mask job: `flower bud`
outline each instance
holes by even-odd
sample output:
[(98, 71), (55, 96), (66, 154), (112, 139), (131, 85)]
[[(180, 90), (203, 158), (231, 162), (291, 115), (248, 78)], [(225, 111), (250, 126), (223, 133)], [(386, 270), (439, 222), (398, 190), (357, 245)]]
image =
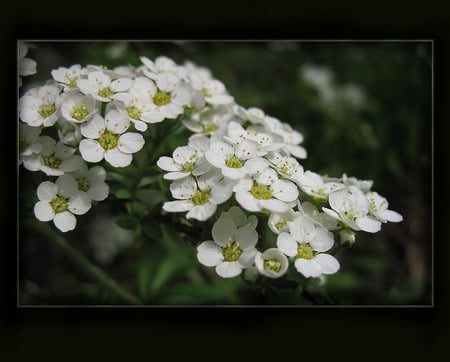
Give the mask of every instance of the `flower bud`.
[(344, 229), (339, 232), (340, 237), (340, 241), (341, 245), (346, 246), (351, 246), (355, 243), (355, 239), (356, 235), (354, 231), (350, 229)]

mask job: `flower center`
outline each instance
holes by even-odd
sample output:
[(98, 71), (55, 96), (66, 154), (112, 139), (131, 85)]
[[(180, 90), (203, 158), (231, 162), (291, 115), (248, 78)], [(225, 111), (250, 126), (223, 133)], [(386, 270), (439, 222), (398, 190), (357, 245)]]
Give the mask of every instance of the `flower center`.
[(211, 133), (217, 130), (219, 127), (215, 124), (211, 122), (203, 124), (202, 125), (202, 133), (207, 134)]
[(68, 199), (58, 195), (55, 196), (50, 202), (50, 204), (55, 213), (60, 213), (65, 211), (68, 210), (69, 205), (68, 203)]
[(191, 162), (187, 162), (182, 165), (182, 172), (190, 172), (194, 171), (196, 167), (195, 168), (195, 163)]
[(100, 146), (106, 150), (109, 150), (117, 147), (118, 141), (118, 136), (110, 131), (106, 130), (98, 139)]
[(134, 106), (129, 106), (131, 107), (127, 107), (126, 110), (129, 117), (136, 120), (139, 120), (141, 116), (141, 112), (138, 108)]
[(105, 86), (107, 87), (102, 88), (98, 93), (99, 96), (103, 98), (108, 98), (112, 95), (114, 94), (110, 86)]
[(47, 118), (51, 116), (56, 111), (56, 107), (55, 104), (42, 104), (39, 109), (38, 112), (39, 115), (43, 118)]
[(278, 230), (282, 229), (287, 223), (287, 221), (283, 219), (282, 219), (277, 223), (275, 224), (275, 228)]
[(61, 165), (61, 160), (54, 155), (49, 155), (51, 156), (47, 156), (43, 157), (43, 161), (44, 165), (49, 166), (47, 167), (58, 169)]
[(89, 112), (85, 104), (81, 104), (80, 106), (74, 107), (71, 115), (72, 117), (73, 118), (78, 121), (81, 121), (86, 118), (89, 113)]
[(158, 91), (153, 97), (153, 101), (155, 105), (159, 106), (163, 106), (167, 104), (171, 101), (171, 97), (170, 94), (167, 93), (162, 91)]
[(267, 200), (271, 198), (272, 196), (272, 194), (269, 186), (265, 185), (255, 184), (251, 189), (251, 193), (255, 199), (262, 199)]
[(68, 83), (68, 87), (71, 89), (73, 89), (77, 88), (77, 81), (79, 77), (73, 77), (72, 79), (71, 77)]
[(222, 251), (224, 258), (225, 261), (229, 262), (233, 262), (238, 260), (241, 255), (243, 251), (240, 247), (239, 242), (235, 242), (231, 243), (228, 243), (226, 246), (222, 247)]
[(303, 244), (299, 244), (297, 250), (297, 254), (299, 258), (311, 260), (314, 256), (314, 252), (311, 246), (307, 243), (301, 243)]
[(196, 206), (204, 204), (209, 200), (212, 194), (211, 191), (201, 191), (197, 190), (194, 194), (191, 199), (192, 203)]
[(225, 160), (226, 167), (227, 166), (231, 168), (241, 168), (244, 164), (244, 162), (238, 158), (234, 155)]
[(267, 259), (269, 260), (265, 260), (263, 264), (264, 268), (264, 269), (273, 271), (278, 273), (281, 268), (281, 262), (275, 259)]
[(205, 87), (202, 88), (202, 93), (204, 97), (209, 97), (211, 95), (209, 90)]
[(78, 190), (85, 192), (87, 192), (89, 190), (90, 186), (89, 180), (85, 178), (80, 178), (78, 179), (77, 180)]

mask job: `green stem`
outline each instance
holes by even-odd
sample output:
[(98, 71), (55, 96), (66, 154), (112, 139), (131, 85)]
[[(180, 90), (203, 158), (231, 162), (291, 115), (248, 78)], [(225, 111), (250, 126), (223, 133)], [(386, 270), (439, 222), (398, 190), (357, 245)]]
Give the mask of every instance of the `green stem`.
[(68, 244), (64, 238), (53, 231), (49, 225), (35, 220), (26, 221), (26, 225), (36, 230), (40, 233), (45, 236), (61, 249), (66, 256), (70, 258), (72, 262), (78, 266), (85, 274), (114, 293), (117, 297), (126, 302), (135, 305), (139, 305), (143, 303), (135, 296), (121, 287), (118, 283), (99, 268), (93, 264), (69, 244)]

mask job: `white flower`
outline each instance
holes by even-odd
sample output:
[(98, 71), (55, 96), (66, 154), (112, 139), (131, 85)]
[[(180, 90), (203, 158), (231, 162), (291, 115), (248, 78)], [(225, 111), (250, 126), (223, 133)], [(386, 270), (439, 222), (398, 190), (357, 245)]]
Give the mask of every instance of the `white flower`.
[(75, 181), (77, 185), (78, 191), (87, 195), (91, 200), (98, 201), (102, 201), (108, 197), (109, 193), (109, 186), (105, 182), (106, 176), (106, 172), (104, 168), (99, 166), (95, 166), (89, 169), (86, 164), (82, 164), (84, 165), (79, 170), (75, 171), (68, 175), (60, 176), (61, 177), (67, 176), (68, 177), (72, 177)]
[(337, 223), (336, 219), (323, 212), (320, 212), (317, 207), (310, 202), (306, 201), (302, 203), (299, 201), (297, 204), (300, 215), (301, 214), (311, 218), (316, 225), (325, 227), (329, 230), (336, 230), (340, 228)]
[(327, 200), (329, 194), (337, 190), (341, 189), (345, 187), (342, 183), (331, 181), (333, 182), (324, 182), (323, 178), (318, 174), (314, 172), (308, 170), (298, 177), (297, 183), (304, 192), (309, 195), (317, 199), (322, 200)]
[(263, 253), (259, 252), (256, 254), (254, 262), (259, 272), (263, 275), (270, 278), (278, 278), (282, 276), (286, 273), (289, 266), (289, 262), (287, 258), (279, 249), (275, 248), (271, 248), (264, 251)]
[(347, 188), (341, 189), (330, 194), (328, 199), (331, 209), (324, 207), (322, 208), (325, 213), (339, 221), (345, 226), (357, 231), (361, 230), (373, 233), (378, 232), (381, 228), (381, 222), (369, 215), (370, 205), (368, 200), (360, 189), (355, 186), (350, 186)]
[(189, 212), (185, 215), (187, 219), (193, 218), (202, 221), (209, 219), (215, 213), (218, 204), (222, 204), (230, 198), (232, 194), (232, 187), (230, 183), (226, 181), (220, 173), (215, 170), (213, 170), (199, 177), (197, 181), (193, 177), (188, 177), (180, 180), (176, 180), (169, 186), (173, 197), (178, 200), (174, 201), (165, 202), (162, 209), (168, 212)]
[(75, 123), (83, 123), (91, 119), (98, 111), (96, 102), (94, 98), (90, 95), (84, 95), (77, 93), (66, 93), (63, 98), (61, 106), (61, 114), (67, 121)]
[(81, 92), (92, 95), (96, 100), (103, 102), (107, 102), (111, 101), (116, 93), (124, 92), (128, 90), (131, 86), (133, 82), (131, 79), (122, 77), (118, 79), (112, 80), (110, 76), (106, 74), (102, 71), (93, 71), (88, 74), (86, 79), (80, 79), (78, 82), (78, 86)]
[(369, 202), (370, 210), (368, 212), (380, 221), (384, 223), (388, 222), (399, 222), (403, 220), (402, 215), (395, 211), (387, 209), (389, 205), (387, 199), (383, 197), (376, 192), (366, 192), (365, 195)]
[(212, 231), (213, 242), (210, 240), (202, 242), (197, 248), (197, 257), (200, 263), (206, 266), (214, 267), (218, 275), (224, 278), (231, 278), (240, 275), (243, 269), (250, 267), (253, 263), (257, 251), (255, 247), (258, 240), (258, 235), (256, 231), (252, 226), (248, 225), (238, 228), (230, 218), (224, 218), (220, 217), (213, 226)]
[(162, 121), (167, 118), (170, 119), (174, 119), (184, 112), (184, 108), (190, 105), (192, 98), (192, 88), (188, 87), (175, 73), (169, 72), (164, 72), (157, 75), (155, 80), (156, 84), (149, 88), (151, 109), (142, 114), (141, 119), (148, 123), (157, 123)]
[(244, 140), (234, 147), (224, 142), (216, 142), (211, 144), (209, 149), (205, 154), (206, 159), (214, 166), (220, 169), (223, 175), (230, 178), (230, 179), (237, 180), (242, 178), (249, 174), (253, 174), (268, 167), (269, 163), (264, 159), (260, 157), (256, 157), (258, 153), (258, 144), (252, 141)]
[(297, 271), (306, 277), (318, 277), (323, 274), (335, 274), (339, 269), (339, 262), (331, 255), (324, 253), (331, 249), (334, 243), (333, 234), (324, 228), (316, 227), (310, 219), (304, 216), (300, 216), (289, 225), (290, 233), (283, 232), (278, 235), (277, 242), (277, 246), (280, 251), (292, 258), (296, 258), (294, 264)]
[(146, 122), (143, 118), (143, 115), (153, 110), (154, 107), (153, 102), (150, 101), (155, 92), (155, 86), (152, 80), (145, 77), (136, 77), (132, 85), (128, 91), (123, 93), (119, 93), (114, 96), (115, 104), (118, 110), (124, 114), (133, 123), (137, 130), (144, 132), (148, 127)]
[(233, 110), (234, 114), (241, 120), (244, 127), (247, 128), (250, 126), (261, 125), (265, 126), (265, 120), (266, 114), (260, 109), (255, 107), (251, 107), (246, 109), (238, 105), (234, 105)]
[(19, 42), (18, 45), (18, 63), (19, 83), (19, 87), (22, 86), (22, 81), (21, 76), (27, 76), (35, 74), (37, 71), (37, 64), (35, 60), (29, 58), (25, 58), (28, 52), (28, 44), (24, 42)]
[(51, 71), (51, 74), (54, 80), (63, 85), (64, 92), (72, 91), (78, 89), (78, 81), (87, 73), (86, 69), (81, 67), (78, 63), (67, 68), (65, 67), (60, 67)]
[(22, 96), (19, 101), (19, 114), (22, 121), (34, 127), (42, 126), (47, 127), (53, 126), (56, 122), (59, 116), (61, 99), (60, 94), (60, 90), (57, 86), (49, 84), (44, 86), (31, 89)]
[(255, 229), (257, 225), (258, 221), (258, 219), (255, 215), (251, 215), (247, 216), (243, 211), (242, 209), (236, 206), (232, 206), (229, 210), (222, 213), (220, 217), (223, 218), (229, 218), (236, 226), (238, 228), (249, 225), (250, 226)]
[(23, 157), (23, 163), (25, 168), (31, 171), (41, 171), (50, 176), (59, 176), (65, 173), (74, 171), (80, 168), (83, 163), (83, 161), (79, 155), (74, 154), (76, 149), (65, 145), (61, 142), (57, 142), (53, 139), (47, 136), (42, 136), (37, 140), (40, 144), (41, 149), (39, 154), (34, 154), (27, 157)]
[(159, 56), (153, 61), (144, 56), (141, 56), (140, 59), (143, 64), (142, 70), (145, 75), (151, 79), (156, 80), (159, 74), (167, 72), (171, 72), (175, 74), (182, 79), (186, 78), (187, 74), (187, 70), (186, 68), (175, 63), (173, 60), (166, 56)]
[(218, 107), (207, 107), (200, 111), (193, 114), (190, 119), (183, 119), (183, 123), (189, 130), (193, 132), (211, 136), (211, 141), (215, 141), (222, 140), (222, 136), (227, 130), (227, 125), (229, 121), (233, 116), (229, 107), (220, 106)]
[(49, 181), (45, 181), (38, 186), (37, 195), (39, 200), (34, 207), (34, 212), (37, 219), (44, 222), (53, 220), (54, 225), (63, 232), (66, 232), (74, 229), (76, 225), (76, 217), (73, 215), (80, 215), (84, 214), (89, 210), (91, 206), (89, 198), (85, 195), (79, 193), (76, 187), (76, 183), (74, 184), (65, 178), (58, 178), (55, 183)]
[(370, 191), (371, 188), (373, 184), (373, 180), (360, 180), (354, 177), (349, 177), (344, 173), (342, 176), (342, 183), (346, 186), (350, 186), (352, 185), (358, 187), (361, 191), (366, 192)]
[(285, 144), (283, 149), (295, 157), (302, 159), (307, 158), (307, 152), (302, 146), (298, 145), (303, 142), (304, 137), (301, 133), (295, 130), (288, 124), (284, 123), (273, 117), (267, 116), (265, 118), (265, 125), (273, 134), (278, 135)]
[(132, 154), (138, 152), (144, 145), (145, 141), (141, 134), (130, 132), (125, 133), (131, 122), (126, 118), (118, 110), (111, 110), (106, 114), (105, 119), (99, 115), (95, 115), (93, 119), (81, 126), (81, 132), (83, 136), (87, 138), (80, 141), (79, 149), (83, 159), (89, 162), (98, 162), (104, 159), (114, 167), (125, 167), (131, 164), (133, 158)]
[(290, 207), (290, 203), (296, 200), (299, 194), (297, 187), (291, 181), (279, 179), (275, 170), (269, 168), (265, 170), (253, 180), (247, 179), (241, 180), (240, 184), (235, 187), (236, 192), (235, 197), (239, 204), (245, 209), (252, 212), (257, 212), (265, 210), (281, 213), (286, 212)]
[(285, 156), (278, 152), (272, 152), (266, 156), (268, 160), (272, 163), (273, 166), (281, 176), (298, 183), (302, 174), (303, 176), (304, 170), (303, 168), (296, 159), (290, 156)]
[(66, 121), (64, 118), (59, 118), (57, 124), (58, 122), (58, 136), (61, 142), (67, 145), (74, 147), (78, 147), (80, 140), (81, 142), (82, 136), (80, 126), (77, 124)]
[(195, 176), (199, 176), (211, 170), (212, 165), (208, 163), (202, 154), (196, 148), (189, 146), (180, 146), (175, 149), (171, 157), (163, 156), (158, 159), (157, 165), (162, 169), (169, 172), (163, 176), (164, 179), (173, 180), (180, 179), (191, 175)]
[(291, 209), (286, 210), (288, 211), (282, 213), (272, 212), (269, 217), (268, 221), (268, 225), (271, 230), (276, 234), (285, 231), (289, 231), (289, 224), (299, 216), (302, 214)]
[(19, 125), (19, 156), (29, 156), (33, 154), (40, 153), (42, 149), (42, 143), (37, 142), (42, 130), (42, 127), (32, 127), (24, 123), (20, 122)]

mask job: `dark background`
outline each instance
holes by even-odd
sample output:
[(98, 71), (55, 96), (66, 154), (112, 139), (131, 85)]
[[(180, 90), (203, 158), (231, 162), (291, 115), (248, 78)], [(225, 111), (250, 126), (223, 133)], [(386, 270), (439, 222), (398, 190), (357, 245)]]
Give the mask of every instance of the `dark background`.
[[(5, 12), (1, 24), (3, 45), (13, 55), (16, 38), (114, 38), (177, 38), (295, 38), (300, 39), (435, 38), (435, 131), (434, 156), (435, 168), (434, 189), (439, 191), (432, 209), (437, 210), (433, 222), (435, 243), (433, 272), (434, 271), (435, 306), (431, 309), (411, 308), (352, 309), (342, 308), (308, 310), (276, 309), (236, 309), (180, 310), (174, 309), (130, 310), (40, 309), (15, 309), (16, 278), (11, 271), (15, 269), (15, 245), (2, 243), (2, 306), (1, 335), (2, 351), (18, 360), (38, 355), (49, 355), (49, 349), (57, 353), (70, 351), (72, 356), (86, 358), (85, 351), (90, 351), (89, 356), (111, 354), (127, 357), (139, 356), (151, 346), (154, 353), (164, 351), (169, 358), (180, 351), (185, 355), (201, 342), (203, 351), (216, 351), (217, 339), (226, 339), (230, 334), (242, 340), (255, 351), (263, 349), (266, 356), (275, 349), (261, 348), (267, 343), (284, 346), (286, 351), (293, 351), (301, 339), (311, 348), (301, 353), (319, 350), (337, 356), (361, 358), (363, 352), (375, 358), (384, 358), (388, 355), (399, 354), (406, 358), (416, 359), (437, 356), (448, 350), (448, 276), (445, 266), (449, 251), (444, 229), (448, 215), (445, 206), (448, 196), (443, 181), (448, 163), (445, 139), (448, 91), (449, 32), (447, 24), (448, 12), (440, 6), (390, 3), (386, 4), (335, 5), (293, 9), (286, 5), (267, 7), (263, 5), (260, 12), (254, 15), (253, 6), (241, 4), (238, 12), (232, 7), (221, 9), (221, 17), (201, 16), (189, 4), (167, 17), (161, 18), (151, 12), (133, 12), (123, 24), (113, 26), (103, 4), (90, 4), (90, 12), (103, 16), (85, 16), (80, 24), (79, 17), (59, 13), (60, 7), (45, 7), (37, 3), (26, 8), (21, 7)], [(15, 81), (13, 72), (2, 72), (4, 104), (14, 104), (16, 96), (8, 95)], [(16, 154), (12, 140), (1, 144), (4, 155)], [(15, 204), (15, 198), (3, 188), (2, 197), (5, 205)], [(15, 222), (12, 214), (4, 214), (2, 229)], [(161, 342), (173, 340), (175, 334), (178, 348), (166, 349)], [(399, 212), (401, 204), (386, 195)], [(5, 65), (14, 68), (15, 59), (5, 60)], [(15, 163), (4, 163), (10, 165), (11, 175), (15, 174)], [(15, 110), (11, 109), (10, 119), (15, 119)], [(327, 339), (315, 338), (326, 335)]]

